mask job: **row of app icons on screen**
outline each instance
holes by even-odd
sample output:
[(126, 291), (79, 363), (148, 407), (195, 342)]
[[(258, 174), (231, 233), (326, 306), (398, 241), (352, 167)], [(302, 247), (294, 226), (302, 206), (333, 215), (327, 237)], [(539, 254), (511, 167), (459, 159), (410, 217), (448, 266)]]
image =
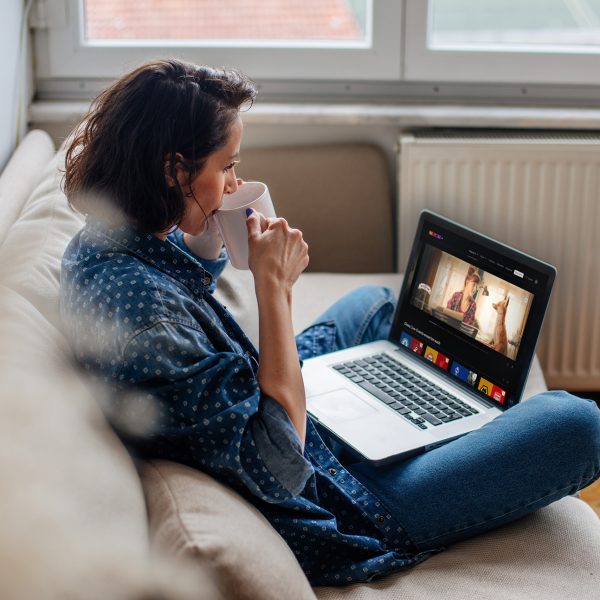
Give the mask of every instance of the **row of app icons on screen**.
[(506, 398), (506, 391), (454, 360), (428, 345), (427, 346), (420, 340), (403, 331), (400, 340), (401, 345), (411, 350), (418, 355), (435, 364), (442, 369), (449, 372), (458, 379), (477, 389), (482, 393), (504, 405)]

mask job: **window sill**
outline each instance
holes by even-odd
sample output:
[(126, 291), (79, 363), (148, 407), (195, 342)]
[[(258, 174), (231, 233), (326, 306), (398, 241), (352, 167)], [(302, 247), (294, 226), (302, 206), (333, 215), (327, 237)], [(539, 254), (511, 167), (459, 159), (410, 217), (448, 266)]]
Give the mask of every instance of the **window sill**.
[[(244, 121), (249, 124), (271, 125), (278, 124), (295, 125), (365, 125), (399, 127), (463, 127), (486, 128), (550, 129), (600, 129), (600, 108), (577, 108), (517, 106), (404, 104), (394, 105), (373, 104), (265, 103), (257, 102), (249, 112), (244, 115)], [(81, 101), (34, 101), (29, 108), (29, 123), (33, 126), (43, 123), (62, 123), (78, 121), (89, 108), (89, 103)]]

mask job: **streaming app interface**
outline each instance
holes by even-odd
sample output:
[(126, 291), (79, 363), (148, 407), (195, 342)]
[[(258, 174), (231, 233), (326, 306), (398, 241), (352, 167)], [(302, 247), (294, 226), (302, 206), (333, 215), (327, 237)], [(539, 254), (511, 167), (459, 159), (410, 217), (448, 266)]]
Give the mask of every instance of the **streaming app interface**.
[(470, 387), (506, 409), (515, 402), (521, 370), (527, 367), (527, 357), (519, 352), (528, 332), (528, 319), (536, 298), (536, 290), (541, 293), (547, 284), (547, 276), (517, 263), (499, 253), (425, 221), (418, 242), (418, 259), (398, 316), (399, 343), (404, 351), (410, 352), (452, 376), (458, 384)]

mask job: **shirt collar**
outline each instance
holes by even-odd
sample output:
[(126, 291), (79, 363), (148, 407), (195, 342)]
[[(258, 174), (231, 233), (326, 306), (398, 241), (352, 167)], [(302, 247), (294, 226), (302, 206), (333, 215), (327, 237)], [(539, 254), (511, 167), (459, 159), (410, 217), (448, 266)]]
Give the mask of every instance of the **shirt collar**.
[(125, 250), (170, 276), (188, 287), (194, 294), (202, 295), (204, 288), (208, 287), (212, 280), (211, 276), (194, 257), (186, 253), (177, 246), (168, 238), (164, 241), (152, 234), (140, 230), (130, 223), (111, 224), (89, 215), (86, 220), (86, 229), (92, 238), (92, 247), (94, 251), (98, 250), (97, 243), (101, 244), (105, 250), (120, 251)]

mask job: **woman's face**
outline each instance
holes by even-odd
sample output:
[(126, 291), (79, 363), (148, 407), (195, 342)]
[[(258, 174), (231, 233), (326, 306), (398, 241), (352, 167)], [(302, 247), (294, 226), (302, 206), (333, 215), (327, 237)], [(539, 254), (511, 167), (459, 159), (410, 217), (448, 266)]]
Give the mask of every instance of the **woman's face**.
[(238, 115), (230, 128), (226, 144), (220, 149), (209, 155), (200, 173), (188, 185), (186, 173), (177, 170), (178, 180), (185, 196), (186, 206), (186, 213), (179, 226), (182, 231), (191, 235), (197, 235), (205, 230), (207, 225), (205, 214), (209, 217), (221, 207), (224, 194), (229, 194), (235, 192), (238, 186), (235, 173), (234, 165), (238, 161), (243, 130), (242, 120)]
[(476, 288), (476, 282), (472, 280), (468, 280), (465, 284), (464, 291), (464, 295), (467, 297), (471, 298), (473, 295)]

